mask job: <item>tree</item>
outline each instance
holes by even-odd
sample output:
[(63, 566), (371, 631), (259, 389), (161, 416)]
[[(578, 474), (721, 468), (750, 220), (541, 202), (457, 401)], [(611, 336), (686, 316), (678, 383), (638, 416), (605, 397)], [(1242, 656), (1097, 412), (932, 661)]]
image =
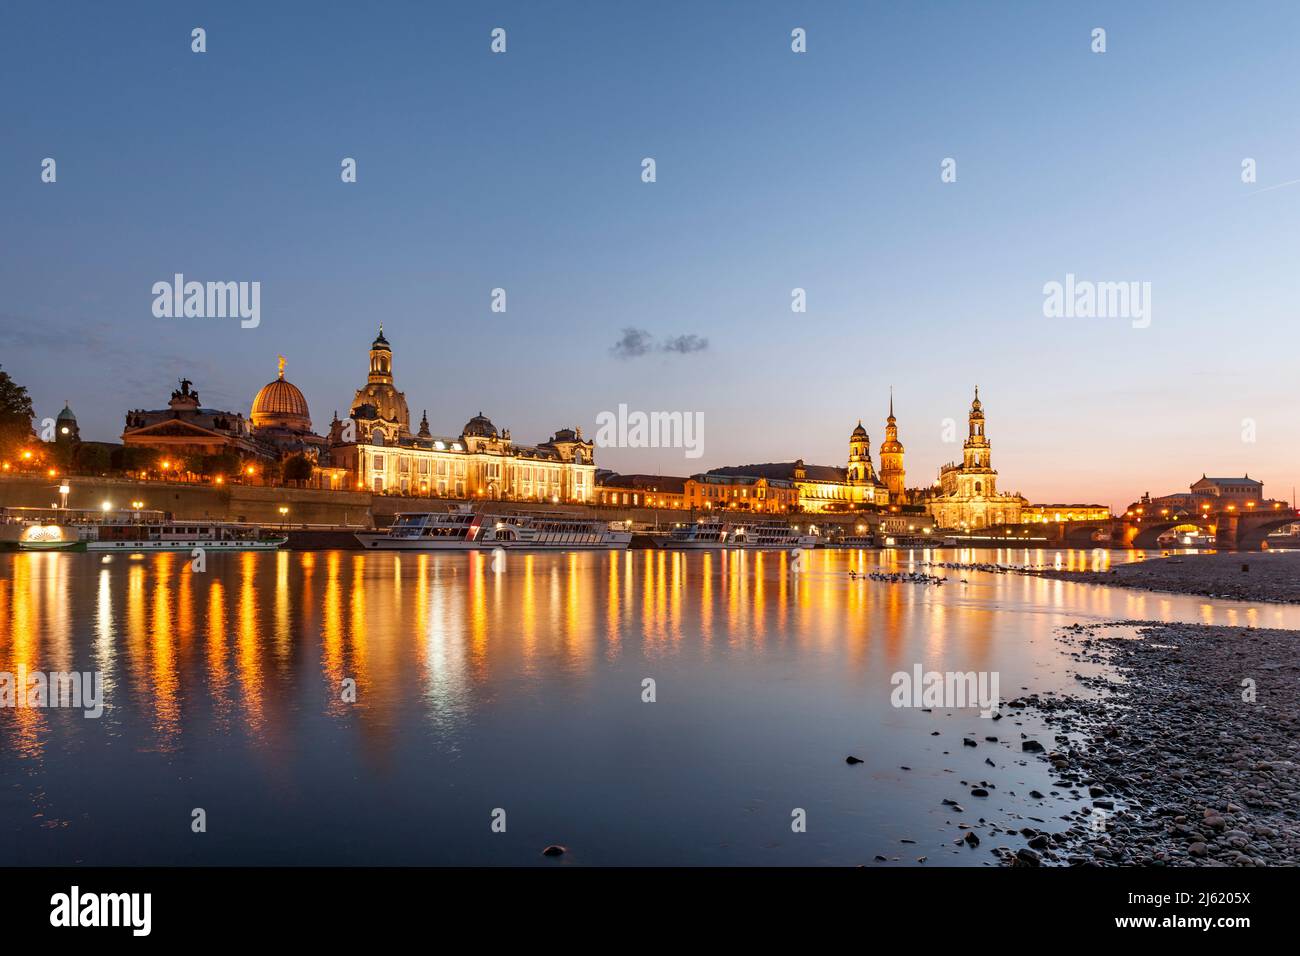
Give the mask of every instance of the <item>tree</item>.
[(265, 484), (274, 484), (281, 480), (283, 468), (280, 460), (276, 459), (254, 462), (262, 479)]
[(200, 473), (206, 477), (211, 478), (221, 477), (226, 478), (239, 474), (242, 466), (239, 456), (232, 451), (228, 450), (219, 454), (204, 456)]
[(311, 479), (313, 472), (312, 462), (302, 454), (296, 454), (285, 460), (283, 467), (283, 477), (286, 482), (305, 482)]
[(74, 458), (74, 466), (79, 472), (98, 475), (108, 471), (112, 466), (112, 455), (106, 446), (96, 443), (84, 443), (76, 447)]
[(180, 467), (186, 473), (190, 475), (199, 475), (203, 474), (207, 459), (210, 457), (202, 453), (192, 453), (184, 456), (180, 461)]
[(32, 424), (34, 412), (31, 400), (26, 388), (15, 383), (9, 375), (0, 368), (0, 456), (7, 458), (14, 457), (23, 447), (33, 443)]
[(142, 470), (150, 466), (154, 456), (152, 449), (136, 446), (123, 446), (113, 451), (111, 462), (113, 470), (126, 472)]

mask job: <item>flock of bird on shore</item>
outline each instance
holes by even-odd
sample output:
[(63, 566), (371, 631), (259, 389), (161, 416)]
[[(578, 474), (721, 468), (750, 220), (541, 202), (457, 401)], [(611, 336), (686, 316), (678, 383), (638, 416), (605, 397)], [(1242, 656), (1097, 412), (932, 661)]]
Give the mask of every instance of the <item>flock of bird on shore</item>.
[[(893, 584), (917, 584), (941, 586), (947, 582), (948, 578), (921, 571), (900, 571), (896, 572), (874, 571), (859, 571), (851, 568), (847, 573), (851, 580), (869, 580)], [(949, 562), (924, 562), (923, 567), (1005, 574), (1026, 571), (1026, 567), (985, 562), (970, 563)], [(969, 583), (965, 577), (959, 580), (963, 584)]]

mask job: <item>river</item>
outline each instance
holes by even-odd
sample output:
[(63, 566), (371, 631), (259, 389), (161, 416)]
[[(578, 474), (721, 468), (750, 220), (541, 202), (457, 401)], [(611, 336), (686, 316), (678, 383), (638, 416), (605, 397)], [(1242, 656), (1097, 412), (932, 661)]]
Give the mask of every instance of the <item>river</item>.
[[(101, 674), (104, 706), (98, 719), (71, 708), (5, 707), (0, 713), (0, 854), (15, 864), (870, 865), (878, 855), (895, 865), (991, 865), (990, 847), (955, 847), (961, 821), (1048, 827), (1076, 802), (1064, 794), (1037, 802), (1027, 792), (1053, 790), (1048, 765), (1021, 752), (1022, 733), (1051, 747), (1053, 731), (1003, 706), (1004, 720), (983, 719), (976, 708), (894, 706), (892, 674), (922, 670), (996, 673), (1003, 701), (1025, 693), (1076, 692), (1079, 664), (1063, 654), (1055, 630), (1075, 621), (1146, 619), (1300, 628), (1300, 608), (1138, 592), (1017, 575), (926, 568), (927, 560), (1095, 567), (1141, 555), (1049, 550), (935, 551), (690, 552), (510, 554), (498, 568), (487, 555), (332, 552), (209, 554), (202, 573), (183, 554), (125, 555), (30, 553), (0, 555), (0, 672), (79, 671)], [(930, 570), (948, 579), (943, 586), (852, 578), (848, 571)], [(540, 854), (549, 843), (568, 848), (554, 860)], [(969, 795), (980, 782), (991, 784), (988, 798)]]

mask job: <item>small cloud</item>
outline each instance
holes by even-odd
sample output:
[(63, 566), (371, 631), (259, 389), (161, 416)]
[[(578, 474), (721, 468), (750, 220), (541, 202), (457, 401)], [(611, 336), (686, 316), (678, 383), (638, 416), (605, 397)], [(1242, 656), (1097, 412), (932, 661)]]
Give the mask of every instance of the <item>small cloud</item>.
[(653, 349), (652, 336), (648, 331), (634, 328), (624, 328), (620, 338), (611, 349), (612, 354), (620, 358), (627, 359), (639, 357), (649, 353)]
[(694, 334), (685, 334), (668, 339), (662, 347), (663, 351), (681, 354), (688, 354), (706, 350), (708, 346), (708, 339)]
[(662, 344), (656, 346), (651, 333), (643, 329), (631, 328), (623, 328), (621, 338), (610, 350), (617, 358), (628, 359), (641, 357), (656, 351), (664, 353), (685, 355), (706, 350), (709, 344), (708, 339), (695, 334), (685, 334), (665, 339)]

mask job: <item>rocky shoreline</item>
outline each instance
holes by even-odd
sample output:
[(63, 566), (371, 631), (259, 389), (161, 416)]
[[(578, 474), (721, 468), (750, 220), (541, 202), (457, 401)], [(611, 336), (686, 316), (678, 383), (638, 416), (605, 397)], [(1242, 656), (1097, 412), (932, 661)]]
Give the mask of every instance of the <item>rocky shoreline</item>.
[(1114, 566), (1108, 571), (1081, 571), (1046, 569), (1025, 569), (1023, 573), (1056, 579), (1172, 593), (1199, 595), (1216, 598), (1276, 603), (1300, 603), (1300, 552), (1242, 552), (1228, 553), (1174, 555)]
[(1005, 703), (1007, 716), (1033, 711), (1056, 730), (1054, 742), (1038, 757), (1050, 763), (1056, 775), (1050, 794), (1034, 793), (1048, 812), (1054, 800), (1073, 807), (1057, 817), (1069, 824), (1062, 832), (1019, 832), (1030, 839), (1028, 847), (992, 849), (1004, 865), (1294, 866), (1300, 864), (1300, 631), (1150, 622), (1125, 622), (1066, 628), (1062, 637), (1076, 662), (1109, 665), (1121, 680), (1078, 674), (1078, 681), (1093, 693), (1086, 697), (1032, 695)]

